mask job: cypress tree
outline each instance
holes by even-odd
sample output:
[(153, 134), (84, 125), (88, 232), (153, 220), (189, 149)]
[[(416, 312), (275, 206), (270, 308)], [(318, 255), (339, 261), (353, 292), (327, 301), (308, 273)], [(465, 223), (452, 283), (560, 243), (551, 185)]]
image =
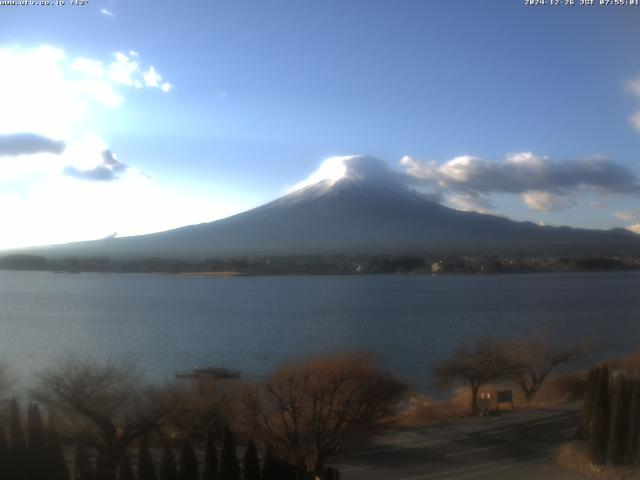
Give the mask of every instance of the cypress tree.
[(77, 444), (75, 449), (74, 472), (73, 480), (93, 480), (93, 474), (91, 462), (87, 451), (81, 444)]
[(29, 473), (30, 480), (47, 480), (48, 476), (47, 453), (47, 446), (45, 430), (39, 408), (37, 404), (31, 403), (28, 408), (27, 421), (27, 434)]
[(340, 475), (339, 470), (329, 467), (328, 466), (325, 470), (323, 479), (328, 480), (338, 480), (340, 479)]
[(236, 453), (235, 437), (227, 425), (224, 429), (220, 466), (220, 480), (240, 480), (240, 469)]
[(10, 439), (10, 451), (13, 453), (24, 453), (26, 450), (26, 442), (22, 424), (18, 402), (15, 398), (12, 398), (10, 405), (9, 431)]
[(605, 464), (607, 457), (607, 452), (609, 433), (610, 403), (609, 390), (609, 371), (606, 365), (599, 369), (596, 385), (596, 391), (594, 395), (591, 419), (591, 424), (589, 430), (588, 445), (588, 453), (592, 462), (598, 464)]
[(180, 480), (199, 480), (198, 460), (195, 452), (191, 444), (188, 440), (185, 440), (182, 445), (180, 456)]
[(179, 480), (175, 457), (173, 451), (169, 445), (167, 444), (164, 449), (162, 455), (160, 463), (159, 476), (159, 480)]
[(138, 464), (138, 468), (137, 472), (138, 478), (137, 480), (156, 480), (156, 475), (152, 457), (149, 451), (146, 440), (142, 440), (140, 444), (139, 453)]
[(272, 452), (271, 448), (267, 448), (264, 456), (262, 470), (262, 480), (278, 480), (278, 473), (277, 462)]
[(41, 415), (37, 404), (31, 403), (29, 406), (27, 420), (28, 450), (32, 452), (35, 451), (39, 453), (46, 449), (46, 435)]
[[(280, 480), (297, 480), (299, 477), (297, 468), (292, 465), (288, 462), (283, 460), (277, 459), (279, 473), (278, 478)], [(306, 477), (301, 476), (302, 479)]]
[(5, 472), (9, 474), (11, 473), (11, 466), (9, 462), (9, 457), (8, 444), (5, 436), (4, 431), (0, 425), (0, 472)]
[(275, 456), (269, 447), (265, 453), (262, 472), (262, 480), (294, 480), (297, 478), (296, 469), (287, 462)]
[(99, 453), (97, 459), (94, 480), (117, 480), (118, 465), (113, 465), (112, 461), (108, 458), (102, 453)]
[(587, 381), (585, 396), (582, 407), (578, 434), (580, 439), (587, 440), (589, 435), (589, 429), (591, 421), (593, 401), (596, 390), (597, 383), (598, 369), (592, 369), (589, 373)]
[(255, 444), (253, 440), (249, 440), (246, 447), (243, 459), (243, 480), (260, 480), (260, 468), (258, 456), (257, 451)]
[(316, 477), (304, 467), (305, 468), (302, 472), (299, 467), (295, 466), (287, 462), (285, 462), (287, 469), (287, 473), (285, 477), (291, 480), (306, 479), (311, 480)]
[(624, 464), (625, 462), (628, 450), (629, 426), (629, 408), (630, 404), (629, 393), (626, 380), (622, 374), (617, 376), (613, 390), (611, 410), (611, 420), (607, 462), (612, 465), (617, 466)]
[(8, 458), (9, 464), (9, 474), (6, 476), (12, 480), (26, 480), (28, 464), (26, 456), (27, 454), (26, 443), (19, 406), (16, 399), (12, 398), (10, 403), (9, 420), (9, 454)]
[(131, 464), (130, 458), (126, 450), (125, 450), (121, 456), (118, 468), (117, 480), (135, 480)]
[(68, 468), (64, 454), (64, 450), (55, 425), (54, 417), (50, 411), (48, 420), (47, 439), (47, 454), (48, 480), (70, 480)]
[(637, 463), (640, 459), (639, 451), (640, 447), (640, 379), (636, 378), (632, 385), (629, 425), (629, 437), (627, 457), (627, 463), (632, 464)]
[(202, 480), (219, 480), (218, 462), (217, 451), (215, 443), (215, 439), (212, 431), (209, 431), (206, 438), (205, 448), (204, 469), (202, 477)]

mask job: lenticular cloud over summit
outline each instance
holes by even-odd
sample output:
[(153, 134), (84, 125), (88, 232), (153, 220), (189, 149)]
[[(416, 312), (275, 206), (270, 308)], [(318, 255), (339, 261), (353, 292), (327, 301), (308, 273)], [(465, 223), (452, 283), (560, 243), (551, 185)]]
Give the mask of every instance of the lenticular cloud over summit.
[(342, 179), (347, 179), (377, 182), (385, 182), (396, 183), (400, 181), (401, 174), (391, 171), (385, 162), (376, 158), (362, 155), (351, 155), (347, 156), (337, 156), (331, 157), (323, 161), (316, 171), (315, 171), (304, 180), (296, 184), (287, 191), (292, 192), (321, 182), (325, 182), (331, 185)]

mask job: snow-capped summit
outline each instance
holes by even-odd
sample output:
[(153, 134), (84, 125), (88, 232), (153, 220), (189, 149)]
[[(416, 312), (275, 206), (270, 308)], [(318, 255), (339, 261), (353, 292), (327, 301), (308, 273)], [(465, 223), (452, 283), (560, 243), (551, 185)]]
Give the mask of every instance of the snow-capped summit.
[(390, 171), (384, 162), (372, 157), (355, 155), (329, 158), (310, 176), (290, 189), (288, 194), (271, 203), (272, 206), (282, 206), (312, 200), (317, 200), (323, 197), (330, 198), (340, 197), (347, 205), (359, 197), (365, 198), (370, 197), (380, 199), (386, 197), (389, 201), (393, 198), (411, 201), (424, 200), (427, 196), (420, 194), (408, 186), (403, 174)]

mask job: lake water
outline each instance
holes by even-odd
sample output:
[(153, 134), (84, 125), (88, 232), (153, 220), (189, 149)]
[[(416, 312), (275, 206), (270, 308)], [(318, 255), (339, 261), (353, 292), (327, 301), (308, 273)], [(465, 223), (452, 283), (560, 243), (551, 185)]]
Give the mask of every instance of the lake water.
[(147, 376), (154, 380), (169, 378), (174, 371), (194, 366), (217, 365), (238, 369), (249, 376), (261, 376), (271, 371), (281, 361), (313, 352), (350, 349), (368, 350), (379, 354), (383, 365), (422, 391), (430, 391), (428, 372), (435, 361), (447, 356), (461, 343), (489, 336), (517, 336), (551, 326), (558, 339), (574, 340), (587, 337), (597, 340), (596, 358), (601, 359), (640, 348), (640, 272), (572, 274), (536, 274), (481, 276), (302, 276), (221, 278), (131, 274), (65, 274), (0, 271), (0, 357), (9, 363), (23, 385), (29, 383), (32, 373), (60, 356), (75, 353), (135, 360)]

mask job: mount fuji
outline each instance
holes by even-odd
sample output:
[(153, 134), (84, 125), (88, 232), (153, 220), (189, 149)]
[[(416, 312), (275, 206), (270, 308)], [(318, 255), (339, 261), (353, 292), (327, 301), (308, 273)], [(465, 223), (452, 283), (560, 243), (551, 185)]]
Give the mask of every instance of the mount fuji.
[(70, 256), (87, 257), (104, 256), (126, 258), (158, 257), (192, 259), (237, 256), (348, 254), (406, 254), (410, 253), (548, 255), (614, 255), (640, 252), (640, 236), (624, 229), (592, 230), (563, 227), (540, 226), (530, 222), (516, 222), (503, 217), (451, 209), (433, 201), (430, 197), (411, 188), (401, 176), (388, 170), (383, 162), (369, 157), (343, 157), (326, 177), (311, 178), (293, 192), (257, 208), (220, 220), (147, 235), (107, 239), (31, 249), (27, 252), (50, 257)]

